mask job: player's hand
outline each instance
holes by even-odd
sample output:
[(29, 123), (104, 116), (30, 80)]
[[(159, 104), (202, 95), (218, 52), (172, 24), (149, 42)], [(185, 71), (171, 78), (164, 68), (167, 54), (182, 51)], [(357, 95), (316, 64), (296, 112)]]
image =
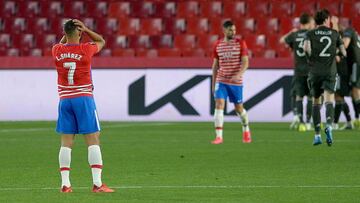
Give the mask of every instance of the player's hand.
[(88, 29), (85, 25), (84, 23), (77, 19), (74, 19), (73, 21), (76, 26), (77, 26), (79, 31), (84, 32), (86, 32)]
[(331, 16), (331, 22), (334, 26), (334, 24), (338, 24), (339, 20), (340, 19), (336, 16)]
[(337, 55), (336, 56), (336, 61), (338, 64), (341, 60), (341, 57)]

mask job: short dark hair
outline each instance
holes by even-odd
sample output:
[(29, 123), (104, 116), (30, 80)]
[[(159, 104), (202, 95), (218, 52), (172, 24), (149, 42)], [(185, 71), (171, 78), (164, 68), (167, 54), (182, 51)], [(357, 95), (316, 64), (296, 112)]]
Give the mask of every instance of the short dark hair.
[(315, 21), (317, 25), (322, 25), (325, 21), (327, 19), (330, 17), (330, 13), (327, 9), (323, 9), (321, 10), (316, 12), (315, 17)]
[(234, 23), (230, 20), (226, 20), (223, 24), (223, 28), (228, 28), (234, 25)]
[(303, 13), (300, 17), (300, 23), (303, 25), (308, 24), (310, 21), (312, 17), (307, 13)]
[(70, 35), (74, 34), (74, 33), (77, 28), (77, 27), (72, 19), (69, 20), (64, 23), (64, 24), (63, 28), (66, 35)]

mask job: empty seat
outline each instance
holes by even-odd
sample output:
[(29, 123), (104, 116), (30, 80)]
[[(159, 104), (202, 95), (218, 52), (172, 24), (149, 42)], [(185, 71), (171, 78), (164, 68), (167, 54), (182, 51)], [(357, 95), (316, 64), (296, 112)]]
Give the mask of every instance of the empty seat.
[(112, 50), (107, 48), (103, 49), (97, 54), (97, 56), (104, 57), (111, 57), (112, 55)]
[(135, 36), (129, 36), (127, 37), (128, 43), (128, 47), (131, 48), (137, 49), (142, 48), (150, 48), (150, 39), (149, 35), (137, 35)]
[(142, 19), (141, 22), (141, 26), (140, 33), (144, 34), (153, 35), (157, 35), (161, 34), (163, 29), (162, 28), (162, 19), (160, 18), (148, 18), (146, 19)]
[(347, 17), (351, 19), (351, 18), (358, 17), (360, 14), (360, 2), (358, 2), (344, 1), (340, 10), (341, 12), (341, 16), (343, 17)]
[(280, 18), (285, 17), (289, 17), (293, 15), (294, 10), (294, 6), (293, 1), (287, 0), (285, 0), (280, 3), (276, 2), (272, 2), (270, 6), (271, 12), (271, 16), (274, 17)]
[(256, 29), (257, 33), (266, 33), (264, 34), (274, 33), (278, 32), (279, 28), (279, 20), (276, 18), (260, 18), (256, 20)]
[(28, 56), (35, 56), (39, 57), (42, 56), (42, 49), (36, 48), (34, 49), (30, 49), (28, 52)]
[(242, 35), (247, 35), (255, 32), (255, 19), (253, 18), (245, 18), (240, 19), (236, 19), (235, 21), (235, 24), (237, 28), (237, 33), (241, 34)]
[(182, 56), (185, 57), (205, 57), (205, 51), (203, 49), (199, 48), (195, 49), (188, 49), (182, 50)]
[(184, 49), (192, 49), (196, 47), (196, 39), (195, 35), (176, 35), (175, 37), (174, 44), (175, 48)]
[(294, 14), (295, 16), (299, 16), (303, 13), (308, 13), (312, 15), (315, 14), (317, 8), (316, 3), (316, 1), (308, 0), (296, 0), (296, 3), (293, 5), (295, 6), (294, 10)]
[(171, 49), (167, 48), (160, 48), (162, 49), (158, 49), (158, 56), (163, 57), (179, 57), (181, 56), (181, 52), (180, 50), (175, 48)]
[(24, 2), (17, 4), (18, 16), (26, 17), (27, 18), (36, 16), (40, 15), (40, 2), (38, 1), (26, 1), (28, 2)]
[(16, 48), (9, 48), (11, 49), (7, 49), (7, 51), (6, 55), (9, 56), (20, 56), (20, 50)]
[(17, 13), (16, 5), (15, 1), (5, 1), (1, 3), (3, 5), (0, 8), (0, 16), (4, 17), (8, 17), (13, 16)]
[(209, 22), (207, 18), (188, 18), (186, 21), (186, 32), (189, 34), (194, 34), (198, 35), (208, 33), (209, 29)]
[(203, 49), (206, 50), (212, 50), (216, 41), (220, 38), (219, 37), (218, 35), (213, 35), (209, 34), (211, 35), (203, 35), (198, 37), (198, 47)]
[(138, 57), (142, 57), (153, 58), (158, 57), (158, 53), (157, 49), (139, 49), (137, 50), (136, 51), (136, 56)]
[(176, 3), (174, 2), (154, 2), (154, 12), (153, 16), (162, 18), (166, 18), (173, 17), (175, 15), (176, 11)]
[(11, 45), (11, 41), (10, 34), (0, 34), (0, 49), (5, 49), (10, 47)]
[(177, 11), (176, 13), (178, 17), (188, 17), (186, 18), (198, 16), (199, 12), (199, 10), (200, 6), (198, 1), (188, 0), (190, 1), (179, 1), (177, 4)]
[(140, 19), (138, 18), (134, 18), (126, 19), (122, 18), (121, 20), (120, 18), (118, 33), (121, 34), (129, 35), (133, 35), (137, 34), (140, 28)]
[(118, 32), (119, 24), (118, 20), (115, 18), (99, 18), (101, 19), (97, 19), (95, 23), (96, 25), (96, 30), (99, 34), (104, 35), (113, 35), (113, 34)]
[(38, 34), (35, 40), (37, 49), (38, 48), (44, 48), (42, 49), (50, 48), (57, 43), (58, 43), (57, 39), (55, 34), (43, 34), (45, 35)]
[(170, 18), (168, 19), (164, 19), (164, 32), (167, 34), (180, 34), (185, 32), (186, 24), (185, 19), (183, 18)]
[(89, 15), (90, 17), (94, 17), (99, 19), (103, 17), (107, 16), (108, 13), (108, 9), (109, 3), (105, 1), (87, 1), (86, 4), (86, 15)]
[(64, 10), (63, 5), (61, 1), (42, 1), (41, 4), (41, 16), (44, 17), (55, 19), (63, 16)]
[(64, 1), (63, 4), (64, 14), (63, 12), (64, 17), (73, 18), (79, 18), (85, 16), (86, 11), (85, 8), (85, 3), (82, 1)]
[(133, 1), (131, 4), (131, 9), (130, 16), (134, 17), (138, 17), (145, 18), (153, 15), (155, 11), (154, 3), (150, 1)]
[(279, 46), (284, 46), (279, 43), (279, 38), (280, 40), (281, 35), (277, 34), (270, 34), (266, 36), (267, 38), (266, 43), (267, 41), (267, 47), (271, 49), (275, 49)]
[(26, 27), (26, 23), (25, 18), (15, 18), (13, 21), (12, 28), (12, 32), (15, 33), (23, 33), (21, 32), (25, 31)]
[(202, 17), (209, 18), (218, 18), (222, 16), (223, 12), (222, 1), (204, 1), (206, 2), (202, 2), (201, 5), (200, 13)]
[(272, 49), (268, 49), (262, 54), (265, 54), (261, 57), (268, 58), (276, 58), (276, 51)]
[(112, 17), (122, 18), (123, 17), (128, 17), (130, 14), (131, 9), (130, 8), (130, 2), (110, 2), (109, 9), (109, 16)]
[(322, 1), (318, 1), (318, 8), (321, 9), (325, 9), (329, 10), (330, 14), (333, 15), (339, 16), (340, 12), (340, 2), (336, 1), (328, 1), (320, 0)]
[(245, 1), (224, 1), (223, 16), (226, 18), (231, 18), (236, 19), (240, 18), (245, 15), (246, 11), (246, 5)]
[(46, 18), (42, 17), (44, 18), (31, 18), (27, 19), (27, 31), (32, 33), (45, 32), (49, 32), (50, 30), (50, 24), (48, 18)]
[(161, 48), (172, 48), (173, 46), (173, 35), (167, 34), (163, 35), (152, 36), (150, 37), (151, 47), (152, 48), (158, 49)]
[(133, 49), (113, 49), (112, 52), (112, 56), (123, 57), (135, 57), (135, 50)]
[(247, 16), (254, 17), (268, 16), (270, 13), (270, 6), (269, 1), (248, 1), (247, 4)]
[(260, 49), (264, 49), (266, 46), (266, 36), (262, 34), (258, 35), (249, 35), (245, 37), (245, 40), (247, 43), (248, 48), (254, 50)]

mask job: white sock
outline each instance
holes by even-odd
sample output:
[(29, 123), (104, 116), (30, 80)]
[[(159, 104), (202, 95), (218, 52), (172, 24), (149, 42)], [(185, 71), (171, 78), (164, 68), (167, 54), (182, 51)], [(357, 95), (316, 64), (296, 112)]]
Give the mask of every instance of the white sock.
[(71, 186), (70, 181), (69, 175), (70, 171), (71, 155), (71, 148), (65, 147), (61, 147), (59, 153), (59, 161), (60, 171), (61, 175), (62, 183), (61, 187), (65, 186), (69, 187)]
[(237, 113), (237, 114), (240, 118), (242, 122), (243, 126), (243, 131), (247, 131), (251, 130), (249, 128), (249, 121), (247, 112), (244, 108), (242, 113), (235, 112)]
[(102, 165), (103, 165), (101, 152), (100, 147), (99, 145), (92, 145), (88, 147), (88, 161), (91, 167), (93, 182), (93, 184), (99, 187), (102, 185), (101, 177), (102, 169)]
[(214, 114), (214, 121), (215, 127), (216, 137), (222, 138), (223, 136), (223, 128), (224, 118), (224, 114), (223, 110), (217, 109), (215, 109)]
[(321, 134), (315, 134), (315, 137), (320, 137), (321, 139)]

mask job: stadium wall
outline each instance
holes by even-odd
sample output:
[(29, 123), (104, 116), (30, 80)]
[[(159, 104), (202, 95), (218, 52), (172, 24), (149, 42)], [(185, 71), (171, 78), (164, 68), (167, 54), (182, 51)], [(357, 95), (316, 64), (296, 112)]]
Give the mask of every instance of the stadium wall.
[[(93, 77), (95, 88), (95, 97), (99, 114), (102, 120), (121, 121), (209, 121), (213, 119), (212, 114), (214, 104), (210, 90), (211, 80), (211, 60), (204, 58), (156, 58), (152, 59), (130, 58), (104, 58), (94, 58), (93, 67)], [(50, 58), (25, 57), (21, 58), (2, 57), (0, 67), (0, 87), (3, 97), (0, 101), (0, 120), (55, 120), (57, 116), (57, 107), (58, 99), (56, 81), (56, 75)], [(244, 94), (245, 106), (249, 111), (252, 121), (289, 121), (292, 117), (289, 97), (292, 71), (292, 59), (255, 59), (251, 61), (250, 69), (244, 77)], [(239, 119), (234, 114), (232, 105), (227, 105), (227, 121), (236, 121)]]

